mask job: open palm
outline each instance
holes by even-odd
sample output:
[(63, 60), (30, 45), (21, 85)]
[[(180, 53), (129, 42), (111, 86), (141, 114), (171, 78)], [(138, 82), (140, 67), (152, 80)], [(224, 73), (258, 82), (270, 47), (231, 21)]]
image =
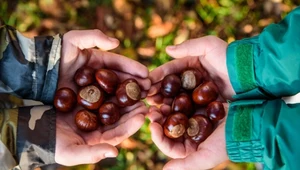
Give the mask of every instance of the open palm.
[[(70, 166), (71, 165), (91, 163), (97, 162), (106, 157), (115, 157), (119, 151), (114, 147), (135, 133), (142, 125), (144, 121), (144, 116), (148, 110), (144, 103), (140, 102), (132, 106), (123, 108), (121, 110), (122, 118), (112, 126), (100, 127), (96, 130), (91, 132), (83, 132), (76, 128), (74, 120), (75, 114), (82, 106), (78, 106), (70, 113), (57, 113), (56, 125), (56, 144), (55, 159), (57, 163)], [(146, 91), (149, 90), (151, 82), (148, 78), (148, 72), (147, 68), (139, 63), (128, 58), (117, 54), (105, 51), (117, 47), (119, 43), (118, 40), (108, 37), (98, 30), (89, 30), (85, 31), (71, 31), (65, 34), (63, 43), (62, 56), (60, 66), (60, 76), (58, 84), (58, 88), (64, 87), (68, 87), (72, 89), (76, 92), (78, 88), (72, 79), (77, 69), (83, 66), (88, 66), (96, 69), (105, 68), (110, 69), (116, 72), (121, 81), (122, 81), (128, 78), (133, 78), (137, 80), (142, 89), (142, 97), (146, 97)], [(101, 49), (95, 49), (94, 47), (97, 47)]]
[[(159, 92), (161, 80), (167, 75), (173, 73), (179, 73), (188, 68), (192, 68), (197, 69), (202, 72), (205, 80), (212, 80), (218, 87), (220, 96), (217, 100), (222, 101), (227, 110), (226, 100), (230, 99), (234, 93), (233, 89), (229, 80), (226, 64), (226, 55), (227, 43), (217, 37), (207, 36), (206, 37), (189, 40), (181, 44), (174, 46), (170, 46), (166, 48), (167, 53), (175, 59), (151, 71), (149, 76), (152, 82), (152, 84), (147, 99), (151, 105), (160, 106), (159, 108), (155, 107), (150, 108), (148, 116), (151, 121), (150, 127), (152, 135), (152, 139), (161, 151), (173, 159), (169, 163), (165, 165), (164, 169), (187, 169), (191, 170), (196, 169), (209, 169), (228, 159), (225, 144), (225, 119), (223, 119), (210, 136), (203, 142), (199, 146), (184, 139), (178, 140), (172, 140), (166, 137), (163, 133), (162, 124), (171, 110), (170, 107), (173, 99), (163, 97)], [(202, 112), (199, 110), (195, 112)]]

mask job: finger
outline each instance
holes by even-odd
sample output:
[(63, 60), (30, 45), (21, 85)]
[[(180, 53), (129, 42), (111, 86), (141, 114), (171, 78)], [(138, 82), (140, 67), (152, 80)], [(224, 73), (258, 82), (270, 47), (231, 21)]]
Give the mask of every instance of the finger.
[(133, 110), (122, 115), (119, 121), (118, 120), (115, 124), (107, 126), (106, 125), (103, 129), (103, 132), (109, 131), (110, 130), (116, 128), (122, 124), (128, 121), (136, 115), (140, 114), (145, 116), (147, 114), (148, 110), (148, 108), (144, 105), (142, 106), (141, 106)]
[(161, 113), (165, 116), (167, 116), (171, 114), (172, 110), (171, 106), (167, 104), (163, 104), (160, 108)]
[(92, 49), (91, 52), (91, 58), (88, 63), (88, 65), (96, 69), (99, 68), (108, 68), (126, 73), (142, 78), (148, 78), (149, 71), (148, 71), (147, 67), (136, 61), (124, 56), (117, 54), (109, 52), (101, 51), (100, 50)]
[(150, 79), (146, 78), (140, 78), (127, 73), (122, 72), (118, 71), (115, 71), (115, 72), (118, 76), (121, 82), (125, 81), (127, 79), (132, 78), (136, 80), (143, 90), (149, 90), (151, 86), (151, 82)]
[(152, 122), (154, 123), (150, 123), (151, 138), (158, 148), (166, 155), (172, 158), (181, 158), (185, 156), (186, 152), (184, 146), (185, 145), (181, 142), (176, 142), (168, 138), (163, 134), (163, 130), (162, 126), (158, 123), (156, 122)]
[(82, 50), (82, 49), (86, 49), (90, 48), (97, 47), (103, 50), (108, 50), (116, 48), (119, 44), (119, 42), (117, 39), (109, 37), (99, 30), (95, 29), (93, 30), (74, 30), (69, 32), (64, 35), (64, 40), (66, 40), (71, 43), (74, 47), (76, 47)]
[(162, 125), (164, 121), (164, 117), (163, 116), (160, 112), (153, 109), (152, 110), (152, 111), (147, 114), (147, 116), (151, 122), (155, 122), (161, 125)]
[(140, 101), (141, 102), (138, 102), (135, 104), (134, 105), (125, 107), (120, 110), (121, 114), (123, 115), (129, 112), (138, 112), (138, 110), (136, 110), (137, 108), (141, 109), (145, 109), (145, 107), (146, 107), (144, 103)]
[[(79, 132), (82, 137), (83, 137), (87, 144), (92, 145), (100, 143), (104, 143), (105, 141), (102, 140), (104, 134), (111, 133), (114, 135), (116, 131), (115, 129), (127, 122), (130, 121), (137, 115), (141, 115), (145, 117), (146, 113), (148, 113), (148, 109), (143, 102), (140, 102), (132, 106), (130, 106), (130, 109), (134, 109), (133, 110), (127, 113), (124, 113), (124, 109), (122, 109), (120, 110), (121, 114), (122, 115), (118, 121), (111, 125), (101, 126), (96, 130), (88, 133), (80, 132)], [(126, 127), (125, 129), (122, 130), (126, 130)], [(135, 125), (133, 124), (132, 124), (133, 126)]]
[(189, 68), (197, 68), (202, 69), (198, 57), (188, 57), (186, 58), (176, 59), (166, 63), (156, 68), (149, 73), (149, 77), (153, 85), (154, 84), (155, 84), (162, 80), (164, 77), (170, 74), (176, 74), (180, 73), (186, 69)]
[(145, 118), (143, 114), (138, 114), (129, 119), (125, 122), (121, 124), (115, 128), (108, 131), (105, 131), (101, 137), (100, 141), (103, 142), (108, 143), (115, 146), (116, 145), (120, 144), (123, 141), (131, 136), (139, 130), (143, 124), (145, 120)]
[(113, 146), (108, 144), (102, 143), (104, 144), (88, 145), (74, 145), (67, 147), (66, 147), (64, 151), (56, 154), (55, 158), (57, 162), (57, 163), (62, 164), (67, 166), (71, 166), (81, 164), (85, 164), (96, 163), (105, 158), (114, 157), (118, 156), (118, 149)]
[(173, 58), (192, 57), (205, 55), (208, 50), (210, 50), (211, 49), (207, 47), (210, 47), (210, 36), (205, 36), (205, 37), (193, 39), (188, 40), (180, 44), (172, 46), (168, 46), (166, 49), (167, 54), (173, 57)]
[(173, 98), (166, 98), (161, 94), (156, 94), (156, 95), (148, 97), (146, 99), (148, 103), (148, 104), (153, 105), (159, 105), (164, 104), (171, 105), (173, 100)]
[(161, 82), (159, 82), (155, 84), (152, 84), (149, 90), (148, 96), (152, 96), (160, 92), (161, 84)]

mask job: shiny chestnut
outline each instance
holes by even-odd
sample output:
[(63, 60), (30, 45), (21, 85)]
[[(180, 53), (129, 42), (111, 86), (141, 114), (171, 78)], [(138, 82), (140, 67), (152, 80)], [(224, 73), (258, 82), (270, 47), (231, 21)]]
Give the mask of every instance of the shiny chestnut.
[(74, 79), (74, 80), (78, 86), (86, 86), (92, 84), (95, 80), (94, 76), (95, 70), (93, 68), (86, 66), (80, 68), (75, 72)]
[(201, 84), (196, 88), (194, 90), (192, 94), (193, 100), (196, 104), (203, 106), (207, 105), (211, 102), (217, 99), (218, 96), (217, 87), (212, 81), (208, 81)]
[(211, 121), (215, 123), (224, 118), (225, 116), (225, 111), (224, 107), (222, 103), (218, 101), (214, 101), (212, 102), (207, 106), (206, 111), (208, 117)]
[(85, 131), (92, 131), (97, 129), (99, 125), (97, 118), (97, 116), (93, 113), (87, 110), (83, 109), (78, 111), (75, 116), (75, 123), (78, 128), (79, 129)]
[(104, 103), (99, 109), (98, 113), (98, 117), (101, 123), (105, 125), (109, 125), (113, 124), (119, 120), (120, 118), (120, 111), (119, 107), (115, 104), (111, 102), (106, 102), (108, 103)]
[(79, 90), (77, 97), (77, 102), (85, 108), (90, 110), (94, 110), (99, 108), (103, 102), (104, 100), (104, 91), (96, 86), (94, 85), (91, 85), (84, 87)]
[(119, 79), (116, 73), (110, 70), (106, 69), (100, 69), (96, 71), (95, 76), (96, 80), (102, 89), (109, 94), (111, 94), (115, 93), (117, 86), (118, 88), (119, 83)]
[(161, 83), (161, 93), (166, 97), (174, 97), (180, 92), (181, 86), (181, 82), (180, 78), (176, 75), (175, 74), (172, 74), (165, 76)]
[(184, 71), (181, 75), (181, 79), (182, 87), (183, 88), (187, 90), (192, 90), (197, 87), (201, 82), (202, 84), (203, 77), (202, 73), (199, 71), (195, 69), (191, 69), (193, 68), (189, 69), (188, 69)]
[(122, 107), (134, 105), (136, 103), (141, 99), (141, 91), (140, 87), (135, 79), (127, 79), (119, 85), (116, 91), (116, 98), (118, 102), (118, 104)]
[(190, 139), (196, 143), (199, 144), (205, 140), (213, 131), (213, 125), (207, 117), (203, 115), (194, 115), (188, 120), (189, 124), (188, 128), (187, 129), (187, 135), (189, 138)]
[(55, 94), (54, 99), (54, 105), (57, 110), (63, 112), (67, 112), (72, 111), (75, 107), (77, 102), (76, 100), (76, 96), (75, 92), (72, 89), (65, 87), (58, 89)]
[(191, 97), (186, 93), (180, 93), (178, 96), (177, 95), (173, 101), (172, 106), (172, 112), (180, 112), (188, 116), (192, 115), (193, 113), (193, 105)]
[(163, 125), (164, 134), (168, 137), (173, 139), (178, 138), (184, 135), (188, 126), (188, 119), (186, 115), (182, 113), (176, 112), (176, 113), (169, 115)]

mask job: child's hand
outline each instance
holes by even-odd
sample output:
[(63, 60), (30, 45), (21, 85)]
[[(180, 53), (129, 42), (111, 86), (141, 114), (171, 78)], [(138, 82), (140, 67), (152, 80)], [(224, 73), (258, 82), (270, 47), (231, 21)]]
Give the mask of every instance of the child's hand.
[[(170, 139), (164, 135), (162, 124), (166, 118), (162, 115), (167, 115), (170, 110), (170, 106), (164, 105), (159, 109), (153, 106), (150, 108), (150, 112), (148, 116), (151, 121), (150, 125), (151, 135), (153, 141), (160, 150), (165, 154), (173, 159), (164, 166), (164, 170), (189, 170), (210, 169), (227, 160), (229, 160), (226, 150), (225, 133), (225, 117), (211, 135), (203, 142), (198, 146), (194, 143), (190, 142), (191, 141), (186, 139), (183, 141), (181, 140), (177, 141)], [(225, 109), (227, 114), (228, 107), (228, 103), (223, 103)]]
[[(209, 80), (214, 82), (218, 87), (220, 95), (217, 100), (223, 102), (227, 107), (226, 100), (231, 98), (234, 92), (229, 79), (226, 64), (226, 55), (227, 43), (216, 37), (210, 36), (205, 36), (207, 37), (189, 40), (179, 45), (167, 47), (166, 52), (175, 59), (151, 71), (149, 76), (152, 82), (152, 85), (149, 91), (147, 99), (150, 104), (158, 106), (161, 108), (151, 107), (148, 116), (151, 121), (150, 127), (152, 135), (152, 139), (161, 151), (170, 157), (174, 159), (165, 166), (165, 169), (209, 169), (228, 159), (225, 143), (225, 117), (211, 135), (203, 142), (198, 145), (189, 141), (184, 139), (178, 140), (172, 140), (165, 136), (163, 130), (162, 125), (166, 118), (166, 115), (170, 115), (173, 98), (165, 98), (160, 92), (161, 82), (164, 77), (170, 74), (177, 74), (182, 72), (188, 68), (192, 68), (196, 69), (202, 73), (204, 80)], [(200, 109), (195, 112), (202, 112)]]
[(226, 63), (226, 52), (228, 44), (224, 41), (214, 36), (205, 36), (205, 37), (194, 39), (189, 40), (178, 45), (172, 46), (167, 47), (166, 52), (171, 56), (175, 58), (192, 57), (197, 57), (202, 65), (208, 73), (211, 79), (218, 85), (219, 89), (221, 89), (222, 95), (225, 99), (230, 99), (235, 93), (229, 79)]

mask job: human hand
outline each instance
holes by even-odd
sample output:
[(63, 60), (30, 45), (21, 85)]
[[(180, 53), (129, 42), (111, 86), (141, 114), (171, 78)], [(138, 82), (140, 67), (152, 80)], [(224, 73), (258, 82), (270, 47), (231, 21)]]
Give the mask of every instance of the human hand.
[[(166, 155), (173, 159), (166, 164), (163, 169), (166, 170), (191, 170), (210, 169), (227, 160), (229, 160), (226, 150), (225, 133), (225, 127), (226, 117), (221, 121), (211, 135), (204, 141), (198, 145), (194, 143), (187, 139), (182, 139), (176, 140), (170, 139), (164, 135), (162, 125), (166, 118), (162, 115), (168, 115), (171, 109), (168, 105), (164, 105), (159, 109), (154, 106), (151, 107), (148, 116), (151, 122), (150, 124), (151, 136), (153, 141), (160, 150)], [(228, 112), (228, 103), (223, 103), (226, 113)]]
[[(206, 169), (211, 168), (228, 159), (226, 152), (225, 141), (225, 119), (223, 119), (210, 136), (203, 142), (199, 145), (183, 139), (177, 140), (172, 140), (166, 137), (163, 133), (162, 125), (166, 118), (166, 115), (170, 114), (172, 98), (167, 98), (160, 94), (160, 84), (162, 79), (169, 74), (180, 73), (188, 68), (192, 68), (196, 69), (202, 73), (204, 80), (212, 80), (218, 87), (220, 95), (217, 100), (224, 102), (229, 99), (234, 95), (234, 91), (231, 85), (228, 74), (226, 64), (226, 55), (227, 43), (216, 37), (210, 36), (205, 36), (207, 37), (189, 40), (179, 45), (167, 47), (166, 52), (175, 59), (151, 71), (149, 76), (152, 82), (152, 86), (149, 91), (147, 101), (152, 105), (161, 105), (160, 109), (151, 106), (148, 116), (151, 121), (150, 127), (152, 134), (152, 139), (161, 151), (170, 157), (175, 159), (165, 166), (165, 169), (172, 167), (171, 169)], [(196, 113), (203, 112), (203, 110), (197, 110)]]
[(205, 37), (194, 39), (189, 40), (178, 45), (173, 46), (169, 46), (166, 48), (166, 52), (175, 59), (151, 71), (149, 76), (152, 82), (152, 86), (149, 91), (147, 100), (152, 104), (170, 103), (170, 99), (167, 99), (160, 95), (159, 94), (160, 83), (163, 78), (169, 74), (174, 73), (179, 73), (188, 68), (192, 68), (197, 69), (202, 72), (205, 79), (213, 80), (220, 90), (223, 99), (232, 99), (232, 97), (235, 93), (230, 82), (226, 65), (226, 55), (227, 43), (219, 38), (212, 36), (205, 36)]
[(80, 109), (76, 109), (73, 113), (69, 114), (57, 114), (56, 125), (56, 140), (55, 161), (60, 164), (70, 166), (81, 164), (96, 163), (105, 158), (111, 157), (115, 157), (119, 154), (116, 146), (136, 132), (143, 124), (145, 119), (144, 115), (148, 110), (148, 109), (143, 102), (139, 102), (134, 105), (126, 108), (122, 108), (120, 112), (123, 115), (119, 121), (112, 125), (99, 127), (97, 130), (90, 132), (83, 132), (77, 129), (74, 123), (74, 114)]
[[(91, 163), (95, 163), (107, 157), (115, 157), (118, 152), (115, 146), (136, 132), (142, 125), (144, 121), (144, 116), (148, 110), (144, 103), (140, 102), (132, 106), (122, 108), (121, 111), (122, 116), (120, 120), (113, 125), (98, 128), (97, 130), (90, 132), (83, 132), (77, 129), (74, 120), (75, 114), (82, 107), (78, 106), (70, 113), (57, 113), (56, 144), (55, 159), (57, 163), (69, 166), (73, 165)], [(146, 97), (147, 91), (149, 90), (151, 83), (148, 77), (148, 70), (146, 67), (139, 63), (126, 57), (106, 51), (117, 47), (119, 43), (119, 41), (113, 38), (108, 37), (98, 30), (87, 30), (85, 31), (71, 31), (65, 34), (63, 42), (61, 63), (60, 64), (60, 74), (58, 84), (58, 89), (62, 87), (68, 87), (72, 89), (76, 92), (78, 88), (74, 82), (73, 77), (77, 69), (83, 66), (88, 66), (94, 68), (94, 69), (105, 68), (112, 70), (116, 73), (121, 81), (130, 78), (136, 79), (142, 90), (142, 98)], [(101, 50), (93, 48), (95, 47), (101, 48)]]

